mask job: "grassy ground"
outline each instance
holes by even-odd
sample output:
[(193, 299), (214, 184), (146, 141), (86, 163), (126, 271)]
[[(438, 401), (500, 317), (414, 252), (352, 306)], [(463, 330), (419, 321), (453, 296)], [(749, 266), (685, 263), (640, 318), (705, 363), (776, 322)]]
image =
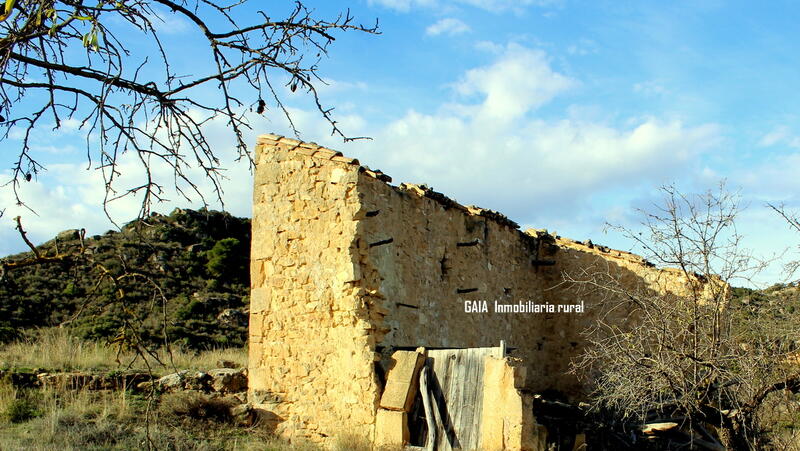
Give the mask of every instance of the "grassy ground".
[[(183, 392), (168, 394), (138, 394), (122, 391), (81, 391), (50, 388), (34, 389), (17, 389), (6, 380), (0, 380), (0, 450), (130, 450), (149, 449), (166, 450), (250, 450), (282, 451), (286, 450), (319, 451), (319, 447), (309, 444), (289, 444), (271, 435), (265, 425), (240, 426), (231, 415), (229, 408), (235, 404), (222, 398), (214, 398), (195, 392)], [(53, 371), (112, 371), (126, 368), (132, 362), (131, 369), (145, 370), (144, 360), (131, 351), (118, 352), (114, 348), (103, 344), (74, 338), (63, 330), (43, 330), (37, 338), (0, 346), (0, 368), (41, 368)], [(148, 358), (154, 373), (166, 373), (178, 369), (193, 369), (206, 370), (216, 367), (219, 360), (233, 361), (239, 367), (247, 365), (245, 349), (231, 349), (193, 353), (175, 349), (172, 353), (172, 364), (166, 352), (158, 351), (164, 365)], [(365, 450), (369, 448), (345, 438), (335, 447), (341, 450)]]
[(164, 450), (270, 450), (279, 451), (293, 449), (316, 451), (314, 446), (290, 445), (273, 437), (262, 426), (240, 427), (234, 424), (224, 403), (219, 400), (212, 400), (196, 393), (183, 393), (164, 395), (155, 399), (123, 392), (103, 392), (34, 390), (18, 391), (7, 384), (0, 384), (0, 450), (124, 450), (147, 449), (148, 441), (153, 449)]
[(70, 335), (67, 330), (57, 329), (42, 329), (34, 337), (0, 346), (0, 369), (27, 369), (38, 368), (55, 371), (93, 370), (97, 371), (129, 369), (146, 370), (148, 365), (157, 373), (171, 372), (175, 369), (208, 370), (217, 367), (217, 361), (224, 360), (234, 362), (237, 367), (247, 367), (247, 348), (232, 348), (197, 352), (174, 348), (169, 350), (159, 349), (154, 351), (155, 357), (147, 354), (147, 361), (139, 354), (130, 349), (122, 349), (96, 341), (83, 340)]
[[(7, 381), (0, 379), (0, 451), (25, 450), (136, 450), (149, 448), (160, 450), (212, 450), (321, 451), (318, 447), (308, 444), (289, 444), (274, 437), (263, 425), (237, 426), (223, 401), (210, 399), (199, 393), (181, 393), (150, 396), (122, 391), (111, 392), (60, 390), (52, 388), (27, 390), (15, 388)], [(147, 370), (143, 358), (130, 350), (119, 351), (112, 346), (76, 338), (59, 329), (43, 330), (34, 338), (0, 346), (0, 369), (26, 369), (39, 368), (51, 371), (113, 371), (122, 369)], [(159, 375), (182, 369), (207, 370), (216, 367), (219, 360), (233, 361), (239, 367), (247, 367), (247, 349), (235, 348), (194, 353), (179, 349), (172, 349), (172, 360), (164, 350), (157, 351), (162, 364), (148, 356), (148, 361), (154, 373)], [(800, 450), (800, 397), (793, 404), (769, 402), (764, 405), (763, 419), (771, 441), (769, 449)], [(353, 451), (368, 450), (369, 446), (343, 438), (334, 449)]]

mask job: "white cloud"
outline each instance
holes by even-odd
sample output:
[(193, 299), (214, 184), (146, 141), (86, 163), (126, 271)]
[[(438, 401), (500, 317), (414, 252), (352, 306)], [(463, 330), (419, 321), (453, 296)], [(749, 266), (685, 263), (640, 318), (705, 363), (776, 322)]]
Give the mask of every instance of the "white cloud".
[[(36, 244), (49, 240), (62, 230), (86, 228), (88, 235), (99, 234), (116, 227), (106, 216), (102, 209), (105, 192), (102, 174), (98, 169), (87, 169), (85, 161), (74, 163), (52, 163), (47, 165), (47, 169), (30, 182), (21, 182), (19, 195), (29, 208), (18, 206), (10, 186), (0, 187), (0, 210), (6, 209), (0, 220), (0, 255), (24, 251), (26, 247), (14, 229), (13, 218), (20, 214), (32, 241)], [(247, 159), (235, 161), (237, 156), (234, 146), (234, 137), (223, 117), (219, 117), (208, 122), (205, 128), (205, 135), (210, 147), (220, 159), (222, 196), (224, 206), (217, 200), (213, 185), (200, 168), (190, 163), (184, 170), (187, 177), (198, 186), (199, 196), (185, 183), (177, 184), (189, 198), (188, 200), (176, 190), (174, 173), (168, 165), (154, 158), (151, 166), (153, 179), (164, 187), (163, 202), (152, 204), (153, 211), (168, 213), (175, 208), (201, 208), (204, 200), (213, 209), (224, 209), (235, 215), (250, 217), (252, 205), (252, 177)], [(287, 108), (297, 128), (307, 136), (327, 137), (320, 140), (321, 144), (336, 147), (342, 140), (331, 137), (331, 126), (321, 118), (318, 111), (310, 109)], [(119, 156), (116, 169), (119, 173), (114, 184), (115, 191), (120, 194), (131, 188), (141, 185), (146, 178), (139, 157), (131, 151)], [(244, 139), (246, 143), (255, 143), (257, 134), (272, 132), (292, 136), (291, 129), (285, 117), (277, 110), (270, 116), (251, 115), (251, 130), (245, 130)], [(113, 201), (107, 206), (111, 218), (120, 225), (136, 218), (141, 208), (141, 196), (130, 195)], [(354, 136), (364, 133), (364, 119), (356, 114), (336, 114), (337, 125)], [(47, 142), (43, 133), (42, 146), (51, 145), (63, 138), (54, 133)], [(359, 89), (359, 85), (345, 86), (335, 82), (331, 85), (338, 89)], [(10, 179), (10, 172), (0, 172), (0, 183)]]
[(330, 95), (335, 93), (339, 93), (351, 91), (365, 91), (369, 89), (369, 86), (364, 81), (358, 81), (352, 82), (325, 78), (316, 87), (318, 93), (322, 95)]
[(411, 111), (403, 118), (391, 124), (376, 140), (382, 154), (370, 156), (380, 160), (385, 169), (398, 170), (415, 182), (438, 183), (438, 189), (454, 195), (463, 201), (501, 210), (523, 221), (530, 218), (530, 213), (522, 209), (550, 206), (557, 204), (568, 207), (615, 188), (650, 183), (677, 176), (702, 152), (717, 143), (718, 128), (713, 125), (688, 127), (679, 122), (646, 121), (631, 129), (618, 129), (604, 125), (567, 120), (557, 121), (534, 120), (521, 122), (509, 127), (501, 121), (490, 122), (475, 116), (464, 118), (442, 115), (427, 115)]
[[(0, 220), (0, 237), (4, 238), (0, 253), (23, 250), (24, 245), (14, 231), (10, 221), (19, 214), (33, 242), (39, 243), (50, 239), (61, 230), (85, 228), (89, 234), (98, 234), (117, 227), (105, 216), (102, 208), (105, 191), (101, 172), (95, 169), (86, 169), (86, 164), (53, 164), (48, 166), (48, 170), (33, 181), (20, 183), (20, 196), (30, 209), (17, 205), (10, 189), (0, 190), (0, 205), (5, 205), (5, 214)], [(220, 152), (226, 171), (222, 185), (225, 192), (226, 209), (236, 215), (249, 216), (251, 209), (251, 179), (246, 161), (234, 162), (231, 154)], [(203, 205), (199, 196), (191, 192), (185, 184), (178, 185), (191, 197), (191, 201), (185, 199), (175, 190), (172, 170), (165, 164), (156, 161), (152, 168), (152, 177), (164, 186), (163, 203), (154, 203), (153, 210), (166, 213), (177, 207), (199, 208)], [(140, 185), (145, 179), (143, 170), (137, 156), (133, 153), (127, 153), (119, 157), (117, 169), (120, 174), (115, 184), (117, 193), (124, 193), (127, 189)], [(140, 211), (142, 196), (132, 195), (115, 200), (108, 205), (108, 211), (113, 220), (120, 225), (135, 218)], [(200, 191), (212, 208), (222, 208), (215, 200), (212, 186), (199, 169), (193, 168), (186, 172), (198, 186)], [(0, 177), (6, 180), (10, 177), (10, 173), (1, 173)]]
[(766, 201), (774, 203), (787, 203), (794, 206), (800, 206), (800, 180), (797, 176), (800, 171), (800, 152), (794, 151), (786, 154), (777, 155), (758, 164), (750, 164), (740, 167), (733, 178), (744, 187), (746, 191)]
[[(105, 193), (102, 171), (95, 168), (87, 169), (87, 162), (49, 163), (47, 169), (29, 182), (22, 181), (19, 187), (20, 197), (27, 207), (17, 205), (9, 185), (0, 189), (0, 206), (6, 210), (0, 221), (0, 254), (23, 251), (24, 244), (13, 229), (12, 218), (20, 215), (32, 241), (38, 243), (49, 240), (62, 229), (85, 228), (90, 235), (116, 228), (102, 209)], [(225, 209), (236, 215), (250, 216), (252, 185), (248, 162), (244, 160), (236, 162), (232, 141), (233, 137), (221, 118), (208, 122), (205, 135), (224, 167), (222, 185), (224, 192)], [(154, 211), (166, 213), (177, 207), (199, 208), (204, 205), (200, 197), (185, 183), (176, 182), (173, 170), (159, 159), (152, 158), (152, 179), (165, 188), (160, 194), (165, 201), (151, 205)], [(147, 179), (138, 155), (131, 151), (118, 155), (114, 187), (117, 196), (141, 184)], [(141, 207), (142, 195), (129, 195), (108, 203), (108, 212), (112, 219), (120, 225), (137, 217)], [(203, 171), (191, 163), (183, 171), (196, 184), (202, 196), (211, 208), (222, 208), (215, 195), (211, 181), (204, 177)], [(0, 180), (5, 181), (11, 178), (10, 172), (1, 172)], [(255, 132), (246, 137), (247, 142), (255, 142)], [(177, 191), (181, 188), (191, 199), (186, 199)]]
[(490, 11), (505, 10), (513, 7), (532, 6), (548, 6), (555, 3), (554, 1), (538, 0), (458, 0), (462, 3)]
[[(757, 287), (765, 287), (778, 282), (797, 279), (798, 274), (787, 274), (784, 265), (789, 261), (800, 259), (797, 246), (800, 241), (800, 235), (790, 228), (787, 222), (774, 211), (766, 207), (761, 203), (757, 203), (740, 212), (737, 218), (737, 231), (746, 238), (745, 246), (756, 255), (767, 260), (771, 260), (765, 270), (757, 275), (753, 281)], [(736, 281), (735, 284), (749, 286), (751, 281)]]
[[(498, 47), (492, 63), (463, 72), (453, 85), (453, 100), (432, 111), (411, 110), (385, 124), (372, 123), (358, 114), (336, 116), (340, 126), (351, 135), (367, 134), (375, 140), (344, 144), (330, 136), (330, 128), (312, 108), (289, 110), (303, 137), (336, 148), (370, 166), (383, 169), (398, 181), (426, 183), (462, 202), (497, 209), (524, 224), (553, 228), (568, 224), (579, 238), (597, 236), (593, 231), (602, 226), (605, 212), (619, 212), (619, 202), (627, 207), (628, 197), (607, 201), (609, 193), (629, 192), (641, 186), (651, 187), (703, 168), (694, 166), (698, 156), (719, 143), (719, 130), (714, 124), (688, 125), (679, 121), (640, 117), (621, 127), (604, 122), (595, 115), (579, 118), (549, 110), (546, 117), (541, 108), (581, 83), (555, 69), (544, 52), (514, 44)], [(108, 226), (97, 207), (102, 196), (97, 171), (81, 172), (81, 166), (51, 167), (48, 176), (29, 193), (36, 202), (33, 206), (48, 218), (35, 233), (39, 240), (48, 239), (63, 228), (84, 227), (101, 231)], [(231, 165), (230, 133), (222, 121), (213, 123), (208, 135), (213, 149), (220, 149), (230, 180), (225, 184), (227, 208), (239, 216), (250, 212), (252, 180), (245, 165)], [(259, 117), (245, 140), (254, 142), (256, 134), (270, 132), (287, 134), (285, 121), (276, 112), (269, 121)], [(113, 212), (123, 221), (133, 218), (139, 209), (134, 198), (116, 203)], [(123, 175), (121, 187), (134, 183), (137, 172), (133, 156), (127, 155), (121, 159)], [(170, 192), (171, 203), (155, 207), (158, 212), (189, 205)], [(161, 180), (170, 181), (170, 172), (159, 168)], [(76, 181), (76, 174), (86, 174), (83, 180)], [(12, 202), (2, 197), (3, 206)]]
[(430, 7), (437, 4), (437, 0), (368, 0), (368, 4), (373, 5), (378, 5), (401, 12), (408, 12), (412, 7)]
[[(603, 223), (602, 211), (615, 211), (605, 198), (643, 186), (650, 187), (703, 170), (697, 163), (698, 157), (720, 143), (720, 130), (716, 124), (688, 125), (676, 120), (637, 118), (620, 127), (597, 120), (542, 117), (541, 108), (580, 83), (555, 70), (544, 52), (511, 43), (491, 64), (466, 71), (454, 85), (458, 102), (443, 105), (435, 112), (409, 111), (376, 134), (374, 142), (362, 143), (344, 151), (386, 171), (397, 180), (428, 184), (462, 202), (499, 210), (520, 222), (548, 228), (567, 215), (575, 227), (582, 220), (594, 230)], [(601, 199), (603, 206), (597, 212), (592, 204)], [(627, 205), (624, 194), (615, 198)]]
[(668, 92), (666, 88), (659, 82), (655, 80), (646, 81), (634, 84), (633, 88), (634, 92), (642, 94), (646, 96), (658, 96), (666, 94)]
[(548, 102), (560, 93), (576, 85), (576, 81), (552, 70), (544, 52), (526, 48), (516, 44), (510, 44), (503, 55), (491, 65), (469, 70), (455, 86), (456, 90), (463, 95), (481, 94), (485, 96), (484, 101), (478, 105), (479, 113), (483, 118), (508, 121), (516, 118)]
[(180, 15), (163, 8), (155, 7), (152, 14), (146, 14), (147, 18), (150, 22), (153, 28), (159, 33), (171, 35), (184, 33), (191, 29), (192, 24), (190, 23)]
[(426, 34), (430, 36), (436, 36), (442, 34), (450, 35), (451, 36), (465, 33), (470, 31), (470, 27), (459, 19), (453, 18), (444, 18), (426, 28)]
[(578, 42), (567, 47), (567, 52), (571, 55), (576, 55), (583, 56), (591, 54), (596, 54), (598, 51), (598, 46), (596, 42), (592, 40), (583, 38), (578, 41)]
[[(502, 12), (510, 10), (515, 12), (519, 12), (525, 7), (533, 6), (536, 7), (555, 7), (562, 4), (564, 0), (455, 0), (455, 3), (471, 6), (493, 12)], [(423, 7), (427, 8), (442, 7), (447, 7), (449, 2), (440, 0), (368, 0), (368, 4), (373, 5), (378, 5), (401, 12), (409, 12), (412, 8)]]
[(792, 132), (790, 128), (784, 125), (776, 127), (760, 139), (758, 145), (761, 147), (770, 147), (778, 145), (787, 146), (793, 148), (800, 149), (800, 138)]
[[(744, 245), (765, 259), (779, 258), (768, 266), (765, 272), (758, 275), (754, 280), (760, 284), (769, 284), (784, 280), (788, 275), (784, 273), (782, 265), (791, 260), (800, 259), (800, 255), (797, 251), (800, 238), (777, 213), (768, 208), (767, 204), (779, 205), (783, 204), (793, 211), (800, 211), (800, 180), (797, 176), (800, 171), (800, 150), (791, 148), (765, 159), (743, 161), (736, 167), (727, 173), (728, 185), (731, 190), (739, 189), (744, 197), (741, 205), (745, 208), (737, 218), (737, 229), (745, 238)], [(787, 127), (779, 127), (762, 138), (762, 145), (767, 146), (790, 143), (796, 139)], [(701, 184), (711, 185), (722, 177), (713, 169), (704, 168), (700, 175)], [(746, 285), (750, 284), (743, 282), (737, 282)], [(794, 274), (795, 279), (800, 275)]]
[(502, 54), (506, 47), (506, 46), (490, 41), (478, 41), (474, 46), (476, 50), (496, 55)]

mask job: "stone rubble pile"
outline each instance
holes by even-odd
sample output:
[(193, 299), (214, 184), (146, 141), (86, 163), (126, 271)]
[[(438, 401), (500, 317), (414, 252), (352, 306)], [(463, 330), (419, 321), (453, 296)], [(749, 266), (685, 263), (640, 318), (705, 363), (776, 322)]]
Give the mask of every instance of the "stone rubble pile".
[(219, 368), (205, 372), (184, 370), (164, 376), (153, 382), (148, 381), (139, 384), (138, 388), (143, 390), (148, 389), (153, 383), (159, 391), (170, 392), (181, 390), (194, 390), (209, 393), (231, 394), (247, 391), (247, 370), (243, 368)]

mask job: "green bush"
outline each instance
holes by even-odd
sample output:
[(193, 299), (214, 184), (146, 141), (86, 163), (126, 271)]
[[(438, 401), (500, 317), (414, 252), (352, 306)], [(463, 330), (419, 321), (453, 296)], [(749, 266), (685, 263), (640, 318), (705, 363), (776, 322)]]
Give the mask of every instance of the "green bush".
[(207, 252), (208, 261), (206, 265), (206, 269), (210, 275), (217, 278), (234, 279), (240, 276), (244, 269), (244, 263), (246, 262), (244, 249), (242, 243), (236, 238), (229, 237), (217, 241), (211, 250)]
[(6, 418), (12, 423), (22, 423), (41, 416), (44, 415), (35, 396), (32, 395), (28, 392), (23, 392), (20, 397), (10, 402), (7, 406), (5, 414)]
[(205, 303), (201, 300), (197, 299), (193, 299), (187, 304), (177, 310), (176, 315), (177, 319), (184, 321), (189, 320), (193, 318), (204, 314), (206, 309)]
[(68, 296), (74, 296), (78, 294), (78, 290), (77, 290), (75, 285), (73, 282), (69, 282), (62, 292), (63, 295)]
[(12, 327), (6, 324), (0, 323), (0, 343), (6, 343), (19, 338), (20, 334), (16, 327)]

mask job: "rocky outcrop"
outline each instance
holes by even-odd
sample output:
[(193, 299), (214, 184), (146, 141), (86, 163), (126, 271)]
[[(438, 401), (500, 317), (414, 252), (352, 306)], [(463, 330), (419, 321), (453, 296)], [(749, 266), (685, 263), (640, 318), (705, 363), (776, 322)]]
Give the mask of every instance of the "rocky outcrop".
[(209, 375), (211, 379), (211, 383), (210, 384), (212, 391), (223, 393), (235, 393), (245, 391), (247, 390), (247, 380), (246, 369), (221, 368), (209, 371)]
[(247, 314), (238, 309), (224, 309), (217, 317), (217, 319), (222, 326), (233, 327), (239, 327), (246, 326), (248, 321)]

